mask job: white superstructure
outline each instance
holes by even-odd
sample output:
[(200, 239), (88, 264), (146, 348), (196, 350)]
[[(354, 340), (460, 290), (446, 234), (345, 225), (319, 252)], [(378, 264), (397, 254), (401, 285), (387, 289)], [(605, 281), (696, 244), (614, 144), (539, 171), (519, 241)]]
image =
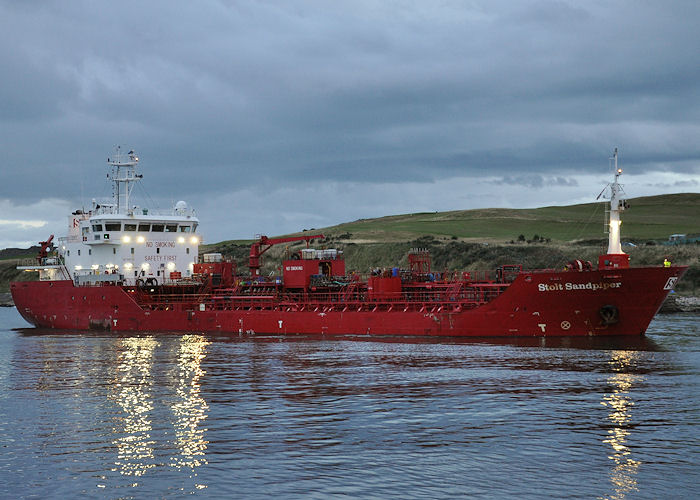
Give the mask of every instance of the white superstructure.
[(89, 210), (77, 210), (69, 218), (68, 235), (58, 239), (58, 255), (66, 270), (77, 285), (104, 282), (131, 284), (158, 284), (190, 277), (198, 255), (198, 249), (201, 239), (197, 231), (199, 222), (193, 210), (183, 201), (178, 201), (172, 209), (166, 212), (158, 212), (130, 204), (132, 188), (144, 177), (137, 173), (138, 158), (132, 150), (125, 155), (117, 148), (115, 157), (107, 160), (111, 170), (109, 175), (113, 188), (112, 200), (107, 203), (99, 203), (94, 200)]

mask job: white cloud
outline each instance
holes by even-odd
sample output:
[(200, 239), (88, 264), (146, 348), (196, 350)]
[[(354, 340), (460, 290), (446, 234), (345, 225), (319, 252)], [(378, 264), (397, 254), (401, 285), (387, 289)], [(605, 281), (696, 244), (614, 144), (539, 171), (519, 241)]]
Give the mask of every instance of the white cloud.
[(47, 222), (38, 220), (8, 220), (0, 219), (0, 226), (5, 225), (12, 226), (16, 226), (21, 229), (32, 228), (37, 228), (46, 226)]
[(57, 238), (67, 232), (68, 222), (68, 217), (72, 211), (71, 206), (67, 201), (55, 198), (51, 198), (28, 204), (20, 204), (8, 199), (0, 199), (0, 212), (4, 218), (0, 222), (0, 248), (26, 248), (36, 244), (40, 241), (44, 241), (53, 233)]

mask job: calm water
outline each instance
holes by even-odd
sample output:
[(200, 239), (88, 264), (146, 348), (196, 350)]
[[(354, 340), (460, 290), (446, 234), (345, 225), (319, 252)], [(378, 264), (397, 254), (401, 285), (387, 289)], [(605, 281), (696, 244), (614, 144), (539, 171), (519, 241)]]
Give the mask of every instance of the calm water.
[(0, 497), (82, 497), (139, 498), (191, 496), (253, 498), (451, 498), (455, 497), (696, 498), (700, 493), (700, 317), (691, 315), (664, 316), (655, 320), (646, 339), (607, 341), (431, 342), (260, 338), (232, 339), (195, 335), (121, 336), (75, 334), (59, 335), (28, 329), (14, 309), (0, 307)]

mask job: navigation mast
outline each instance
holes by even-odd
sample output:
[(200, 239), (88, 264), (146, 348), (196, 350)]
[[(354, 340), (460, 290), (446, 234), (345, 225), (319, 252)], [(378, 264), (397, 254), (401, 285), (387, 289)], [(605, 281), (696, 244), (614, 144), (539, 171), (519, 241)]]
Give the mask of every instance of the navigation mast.
[(131, 150), (126, 154), (128, 161), (126, 160), (121, 152), (121, 146), (115, 147), (115, 158), (112, 159), (108, 158), (107, 162), (112, 168), (112, 172), (110, 178), (114, 184), (113, 188), (113, 192), (115, 207), (115, 213), (131, 213), (129, 202), (130, 195), (133, 188), (133, 184), (143, 178), (143, 174), (137, 174), (136, 169), (139, 159), (135, 152)]
[(624, 191), (618, 181), (619, 178), (622, 173), (622, 169), (618, 167), (618, 149), (615, 147), (612, 159), (614, 163), (615, 174), (614, 181), (610, 185), (611, 192), (610, 205), (609, 230), (609, 241), (608, 254), (624, 254), (621, 247), (621, 243), (620, 224), (621, 226), (620, 212), (626, 208), (626, 202), (622, 197)]

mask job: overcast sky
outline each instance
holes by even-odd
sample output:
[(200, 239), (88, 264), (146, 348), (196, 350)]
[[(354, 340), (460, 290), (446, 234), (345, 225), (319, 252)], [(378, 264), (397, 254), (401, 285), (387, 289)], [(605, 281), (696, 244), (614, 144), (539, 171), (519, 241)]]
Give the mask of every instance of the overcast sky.
[(700, 3), (696, 1), (346, 1), (20, 1), (0, 0), (0, 247), (26, 246), (51, 234), (65, 234), (68, 213), (108, 194), (106, 159), (116, 144), (138, 151), (144, 176), (141, 204), (165, 209), (182, 198), (197, 210), (205, 242), (279, 234), (369, 217), (422, 211), (498, 207), (529, 207), (592, 201), (609, 179), (608, 156), (618, 146), (628, 196), (700, 191)]

